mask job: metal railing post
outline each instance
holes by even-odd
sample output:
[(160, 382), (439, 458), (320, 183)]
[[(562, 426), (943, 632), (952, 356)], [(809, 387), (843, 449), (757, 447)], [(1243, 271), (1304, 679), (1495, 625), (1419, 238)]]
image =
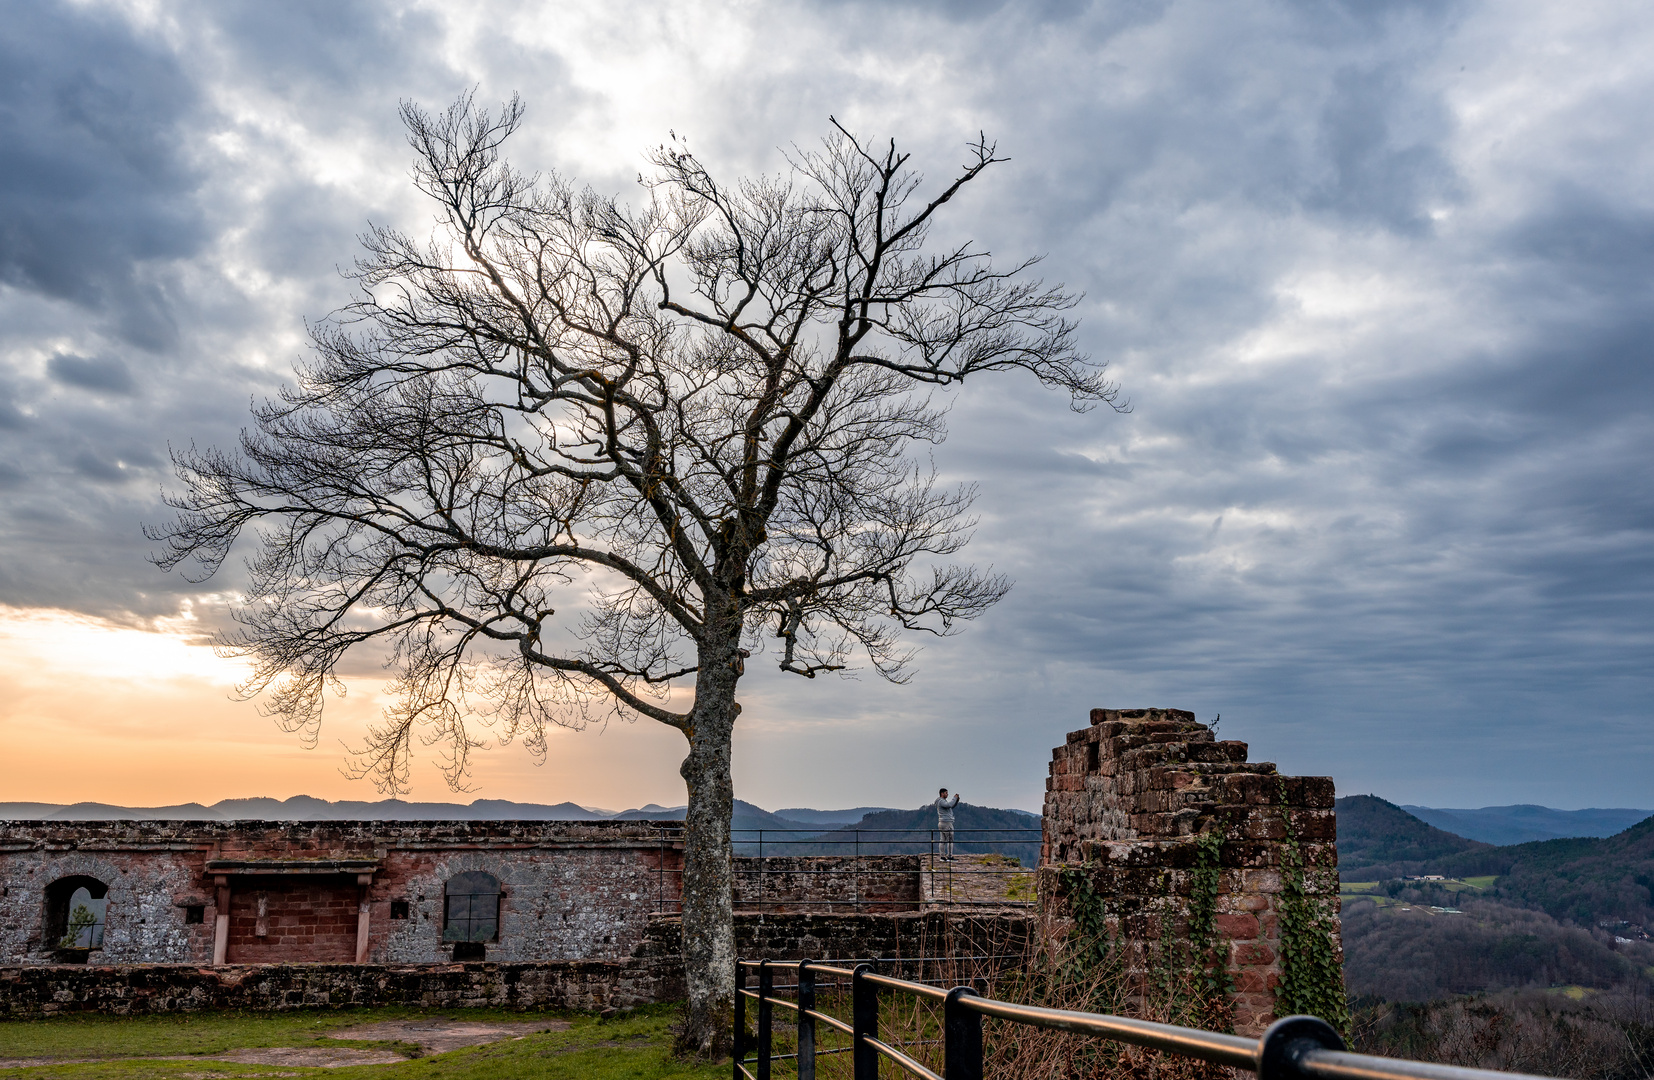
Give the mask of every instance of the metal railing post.
[(1300, 1057), (1307, 1051), (1318, 1049), (1345, 1051), (1345, 1044), (1338, 1032), (1322, 1019), (1306, 1015), (1293, 1015), (1276, 1020), (1259, 1039), (1257, 1080), (1303, 1080), (1305, 1075), (1300, 1066)]
[(981, 1023), (981, 1015), (962, 1007), (958, 999), (964, 996), (979, 996), (972, 988), (961, 986), (950, 990), (944, 1002), (944, 1047), (945, 1055), (944, 1074), (945, 1080), (983, 1080), (983, 1049)]
[(864, 978), (873, 970), (870, 964), (858, 964), (852, 972), (852, 1051), (854, 1080), (878, 1080), (878, 1052), (866, 1039), (878, 1037), (878, 987)]
[(798, 963), (797, 1080), (815, 1080), (815, 1019), (807, 1014), (816, 1008), (814, 973), (810, 969), (811, 960), (807, 959)]
[(772, 1048), (772, 1012), (771, 996), (773, 992), (773, 976), (768, 958), (760, 961), (758, 993), (757, 1080), (770, 1080)]
[(732, 1049), (733, 1067), (732, 1080), (744, 1080), (743, 1069), (746, 1003), (745, 986), (745, 968), (738, 957), (735, 965), (733, 1018), (733, 1032)]

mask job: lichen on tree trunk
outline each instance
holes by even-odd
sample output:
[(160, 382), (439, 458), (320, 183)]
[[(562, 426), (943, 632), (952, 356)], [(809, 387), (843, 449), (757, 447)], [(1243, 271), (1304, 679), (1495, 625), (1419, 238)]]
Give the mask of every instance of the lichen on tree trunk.
[(735, 954), (732, 894), (732, 731), (740, 706), (733, 700), (736, 685), (735, 648), (722, 661), (702, 665), (691, 722), (686, 732), (690, 748), (679, 769), (687, 789), (682, 895), (682, 947), (687, 993), (685, 1015), (676, 1040), (678, 1053), (707, 1058), (720, 1056), (730, 1045)]

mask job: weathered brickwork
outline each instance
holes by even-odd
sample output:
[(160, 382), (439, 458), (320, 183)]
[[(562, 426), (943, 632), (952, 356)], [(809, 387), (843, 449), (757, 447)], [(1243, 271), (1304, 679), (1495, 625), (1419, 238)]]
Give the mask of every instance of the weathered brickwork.
[(903, 911), (919, 910), (923, 901), (922, 878), (927, 859), (918, 855), (892, 855), (855, 858), (832, 856), (780, 856), (736, 858), (733, 879), (733, 899), (736, 907), (762, 907), (770, 911), (809, 910), (822, 912)]
[(1135, 972), (1146, 972), (1163, 941), (1187, 939), (1203, 834), (1218, 832), (1215, 928), (1227, 951), (1236, 1032), (1257, 1035), (1273, 1020), (1280, 977), (1280, 918), (1283, 868), (1295, 846), (1304, 867), (1305, 893), (1329, 910), (1337, 911), (1335, 792), (1330, 777), (1280, 777), (1272, 763), (1248, 763), (1246, 743), (1219, 740), (1189, 712), (1169, 709), (1096, 710), (1088, 728), (1070, 733), (1064, 746), (1054, 749), (1045, 803), (1039, 894), (1044, 932), (1059, 940), (1072, 928), (1072, 905), (1062, 881), (1064, 869), (1079, 869), (1106, 907), (1106, 922)]
[(650, 916), (677, 903), (682, 849), (675, 830), (638, 822), (318, 822), (0, 822), (0, 963), (49, 963), (62, 958), (52, 934), (51, 888), (70, 879), (91, 879), (107, 889), (108, 905), (102, 945), (87, 957), (92, 963), (214, 963), (219, 914), (227, 914), (224, 963), (450, 963), (454, 946), (443, 941), (446, 883), (464, 871), (483, 871), (499, 884), (497, 935), (480, 945), (486, 959), (507, 962), (622, 959), (638, 947)]
[[(600, 1009), (682, 999), (680, 921), (675, 917), (650, 918), (637, 948), (623, 959), (510, 963), (414, 964), (297, 964), (209, 967), (197, 965), (0, 965), (0, 1016), (26, 1017), (85, 1011), (119, 1015), (182, 1012), (216, 1008), (267, 1010), (397, 1004), (437, 1008), (474, 1007)], [(974, 956), (975, 970), (1011, 964), (1024, 955), (1032, 922), (1023, 914), (913, 913), (887, 915), (743, 914), (735, 919), (739, 954), (783, 960), (905, 959), (942, 956)]]
[(526, 1009), (623, 1007), (682, 997), (681, 976), (674, 983), (671, 971), (629, 961), (568, 961), (533, 964), (474, 963), (429, 965), (340, 965), (320, 964), (208, 967), (188, 965), (34, 965), (0, 968), (0, 1016), (25, 1018), (77, 1012), (119, 1015), (190, 1012), (223, 1007), (263, 1011), (400, 1004), (435, 1008), (488, 1007)]

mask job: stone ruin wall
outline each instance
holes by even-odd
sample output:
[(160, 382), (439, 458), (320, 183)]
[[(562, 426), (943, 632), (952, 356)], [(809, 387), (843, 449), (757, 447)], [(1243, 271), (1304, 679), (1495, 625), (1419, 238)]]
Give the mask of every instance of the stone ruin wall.
[[(228, 964), (349, 963), (356, 961), (360, 905), (368, 906), (368, 964), (442, 964), (454, 959), (442, 938), (444, 883), (459, 872), (480, 870), (496, 876), (502, 889), (498, 940), (488, 943), (486, 959), (510, 963), (625, 959), (640, 946), (649, 919), (677, 911), (681, 892), (681, 832), (649, 822), (326, 822), (54, 821), (0, 823), (0, 963), (52, 964), (58, 957), (47, 936), (46, 887), (67, 877), (90, 877), (107, 885), (109, 902), (103, 945), (87, 959), (93, 964), (212, 964), (219, 900), (229, 896)], [(733, 880), (736, 910), (838, 913), (919, 911), (924, 906), (920, 855), (735, 858)], [(294, 871), (325, 860), (351, 866), (335, 873), (252, 873), (251, 863), (285, 863)], [(199, 923), (185, 918), (190, 906), (199, 911)]]
[[(354, 962), (361, 903), (369, 915), (367, 962), (383, 964), (449, 963), (453, 949), (442, 941), (444, 884), (456, 874), (477, 869), (495, 875), (501, 887), (498, 940), (487, 944), (487, 959), (509, 962), (624, 959), (640, 945), (651, 916), (678, 903), (682, 839), (650, 823), (473, 821), (365, 822), (42, 821), (0, 823), (0, 963), (52, 964), (56, 954), (46, 936), (46, 888), (67, 876), (89, 876), (107, 885), (109, 902), (103, 945), (89, 959), (92, 964), (211, 964), (219, 899), (229, 898), (229, 964)], [(305, 872), (307, 863), (351, 863), (340, 873)], [(292, 873), (261, 873), (260, 864), (287, 864)], [(265, 904), (264, 933), (259, 933), (258, 899)], [(188, 922), (186, 910), (194, 906), (203, 921)]]
[[(74, 1013), (141, 1015), (235, 1008), (260, 1011), (398, 1004), (429, 1008), (600, 1009), (682, 999), (684, 993), (679, 919), (666, 915), (650, 919), (639, 945), (624, 959), (426, 964), (352, 964), (298, 963), (212, 967), (193, 964), (56, 965), (46, 964), (0, 965), (0, 1018), (32, 1018)], [(884, 914), (736, 914), (737, 953), (785, 962), (806, 959), (847, 962), (877, 958), (892, 963), (913, 957), (960, 956), (972, 959), (924, 972), (961, 981), (1013, 964), (1025, 955), (1033, 926), (1027, 913), (997, 912), (963, 913), (933, 911)]]
[(1065, 745), (1054, 749), (1047, 786), (1039, 883), (1042, 925), (1048, 940), (1061, 941), (1073, 927), (1073, 910), (1061, 880), (1065, 869), (1079, 870), (1105, 904), (1107, 925), (1134, 976), (1146, 976), (1163, 940), (1186, 941), (1199, 852), (1196, 838), (1212, 829), (1221, 834), (1215, 923), (1234, 988), (1232, 999), (1234, 1031), (1257, 1036), (1274, 1019), (1280, 975), (1282, 869), (1291, 834), (1301, 854), (1306, 893), (1330, 911), (1338, 911), (1335, 794), (1331, 777), (1281, 777), (1273, 764), (1248, 762), (1245, 742), (1221, 741), (1189, 711), (1153, 709), (1093, 709), (1089, 728), (1069, 733)]

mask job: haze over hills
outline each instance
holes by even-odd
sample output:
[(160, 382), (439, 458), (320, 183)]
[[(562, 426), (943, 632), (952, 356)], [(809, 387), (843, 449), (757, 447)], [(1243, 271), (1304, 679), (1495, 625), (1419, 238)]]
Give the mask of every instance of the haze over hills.
[(1511, 845), (1558, 838), (1605, 837), (1619, 833), (1654, 814), (1654, 810), (1622, 808), (1591, 808), (1579, 810), (1558, 810), (1530, 803), (1472, 809), (1450, 809), (1405, 805), (1400, 808), (1428, 824), (1466, 838), (1498, 845)]
[[(375, 801), (332, 801), (301, 795), (286, 799), (264, 798), (226, 799), (208, 806), (195, 802), (154, 807), (129, 807), (96, 802), (65, 804), (34, 802), (0, 802), (0, 820), (261, 820), (284, 821), (384, 820), (682, 820), (686, 807), (652, 804), (617, 812), (572, 803), (540, 804), (481, 798), (467, 804), (454, 802), (412, 802), (394, 798)], [(793, 808), (773, 813), (738, 798), (735, 802), (732, 826), (738, 830), (797, 830), (813, 834), (859, 822), (869, 814), (889, 811), (884, 807), (860, 807), (832, 810)], [(1003, 811), (1035, 819), (1039, 817), (1023, 811)]]
[(866, 806), (839, 810), (818, 810), (803, 808), (784, 808), (775, 812), (776, 816), (807, 824), (825, 826), (852, 825), (860, 821), (869, 814), (883, 812), (894, 808), (873, 806)]

